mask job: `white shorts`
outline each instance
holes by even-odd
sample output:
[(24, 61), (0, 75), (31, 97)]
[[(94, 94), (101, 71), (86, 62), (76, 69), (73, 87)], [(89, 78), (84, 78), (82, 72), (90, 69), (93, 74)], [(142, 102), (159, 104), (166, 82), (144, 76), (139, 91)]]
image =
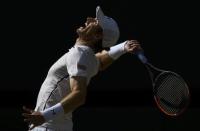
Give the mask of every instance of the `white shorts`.
[(46, 127), (39, 126), (37, 127), (36, 127), (33, 129), (29, 131), (72, 131), (72, 129), (61, 129), (53, 128), (55, 129)]
[(45, 127), (36, 127), (30, 131), (53, 131), (51, 130), (50, 130)]

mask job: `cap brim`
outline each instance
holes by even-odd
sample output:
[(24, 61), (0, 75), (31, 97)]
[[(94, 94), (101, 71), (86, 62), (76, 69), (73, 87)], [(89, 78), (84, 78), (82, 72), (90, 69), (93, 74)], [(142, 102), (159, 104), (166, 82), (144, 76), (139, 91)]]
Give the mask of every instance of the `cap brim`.
[(119, 37), (119, 29), (117, 24), (115, 20), (110, 17), (104, 15), (104, 14), (101, 8), (99, 7), (101, 6), (97, 6), (96, 11), (96, 19), (97, 19), (99, 24), (103, 30), (103, 34), (102, 45), (104, 47), (109, 47), (115, 44), (117, 41)]
[(100, 26), (103, 28), (104, 28), (103, 25), (105, 17), (105, 16), (101, 8), (99, 7), (101, 6), (97, 6), (96, 11), (96, 17), (98, 21)]

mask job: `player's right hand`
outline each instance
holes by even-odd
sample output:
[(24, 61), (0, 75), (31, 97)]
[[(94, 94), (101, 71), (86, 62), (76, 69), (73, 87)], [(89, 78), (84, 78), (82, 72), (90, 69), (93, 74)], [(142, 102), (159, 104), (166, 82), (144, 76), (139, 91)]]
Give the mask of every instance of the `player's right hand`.
[(124, 47), (125, 51), (129, 53), (133, 53), (133, 54), (137, 52), (142, 50), (142, 49), (138, 41), (136, 40), (127, 40), (127, 41)]
[(30, 125), (29, 130), (32, 130), (33, 128), (42, 124), (46, 121), (45, 120), (41, 112), (37, 112), (28, 108), (27, 109), (24, 105), (23, 109), (25, 112), (26, 113), (22, 113), (22, 116), (26, 117), (24, 119), (24, 121), (29, 123)]

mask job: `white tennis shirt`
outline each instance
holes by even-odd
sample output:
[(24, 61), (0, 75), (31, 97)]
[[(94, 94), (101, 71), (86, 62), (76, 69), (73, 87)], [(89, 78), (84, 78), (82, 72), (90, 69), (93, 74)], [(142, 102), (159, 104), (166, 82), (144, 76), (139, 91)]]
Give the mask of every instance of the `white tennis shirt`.
[[(96, 74), (97, 74), (99, 67), (99, 62), (95, 55), (93, 51), (90, 47), (77, 44), (73, 47), (65, 54), (53, 64), (48, 73), (42, 85), (37, 99), (37, 103), (35, 109), (35, 111), (41, 111), (54, 105), (61, 101), (64, 97), (70, 93), (70, 91), (69, 78), (73, 76), (82, 76), (87, 78), (87, 84), (89, 84), (90, 79)], [(49, 127), (69, 128), (69, 126), (72, 126), (72, 113), (67, 114), (61, 118), (44, 123), (42, 126)]]

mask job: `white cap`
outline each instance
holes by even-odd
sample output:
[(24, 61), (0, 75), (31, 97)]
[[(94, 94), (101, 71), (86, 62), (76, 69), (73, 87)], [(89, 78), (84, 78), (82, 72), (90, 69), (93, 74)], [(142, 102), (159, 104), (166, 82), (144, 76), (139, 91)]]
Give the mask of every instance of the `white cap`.
[(117, 24), (115, 20), (110, 17), (104, 15), (103, 11), (101, 10), (100, 6), (97, 6), (96, 11), (96, 17), (98, 21), (100, 26), (101, 26), (103, 30), (103, 34), (102, 45), (104, 47), (110, 47), (116, 44), (119, 38), (120, 32)]

